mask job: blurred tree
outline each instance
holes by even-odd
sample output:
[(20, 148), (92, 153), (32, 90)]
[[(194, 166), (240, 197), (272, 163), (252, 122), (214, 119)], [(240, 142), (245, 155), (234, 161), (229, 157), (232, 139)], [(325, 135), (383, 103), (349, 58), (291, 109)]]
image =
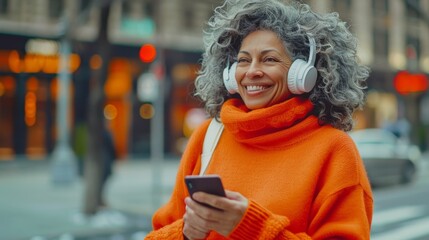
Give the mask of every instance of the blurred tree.
[(108, 20), (111, 4), (111, 0), (93, 0), (98, 3), (94, 5), (100, 8), (100, 18), (99, 33), (96, 42), (95, 54), (98, 54), (102, 60), (102, 66), (92, 72), (90, 82), (90, 89), (88, 111), (88, 146), (87, 153), (84, 165), (84, 172), (85, 186), (83, 212), (88, 215), (96, 214), (102, 204), (99, 200), (103, 182), (102, 180), (106, 163), (103, 159), (103, 151), (106, 147), (103, 138), (103, 130), (105, 126), (104, 120), (103, 109), (105, 100), (104, 87), (107, 77), (108, 66), (110, 58), (110, 52), (111, 46), (108, 40)]

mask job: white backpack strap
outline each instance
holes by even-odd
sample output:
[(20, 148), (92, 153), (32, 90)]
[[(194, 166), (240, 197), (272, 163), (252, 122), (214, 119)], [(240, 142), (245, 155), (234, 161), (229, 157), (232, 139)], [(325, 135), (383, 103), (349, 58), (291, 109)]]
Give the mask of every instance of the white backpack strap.
[(204, 175), (206, 169), (209, 164), (212, 155), (224, 128), (223, 124), (217, 121), (213, 118), (210, 123), (208, 128), (204, 139), (202, 152), (201, 157), (201, 167), (199, 176), (200, 175)]

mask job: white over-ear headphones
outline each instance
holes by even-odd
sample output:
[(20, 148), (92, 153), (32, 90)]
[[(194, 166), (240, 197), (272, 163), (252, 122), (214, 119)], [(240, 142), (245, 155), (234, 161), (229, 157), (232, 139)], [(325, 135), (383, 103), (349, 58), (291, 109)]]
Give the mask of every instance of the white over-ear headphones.
[(227, 61), (227, 65), (223, 71), (223, 76), (224, 84), (229, 93), (232, 94), (237, 93), (238, 89), (238, 85), (236, 79), (235, 80), (235, 75), (237, 64), (235, 61), (229, 69), (229, 58)]
[[(312, 90), (316, 82), (317, 76), (317, 69), (314, 67), (316, 55), (316, 46), (315, 39), (308, 35), (310, 48), (309, 58), (307, 62), (301, 59), (296, 59), (292, 64), (289, 70), (288, 75), (288, 87), (290, 91), (294, 94), (300, 94), (308, 92)], [(238, 87), (235, 77), (237, 62), (234, 62), (229, 68), (229, 58), (227, 64), (223, 72), (223, 76), (224, 84), (229, 93), (232, 94), (237, 93)]]

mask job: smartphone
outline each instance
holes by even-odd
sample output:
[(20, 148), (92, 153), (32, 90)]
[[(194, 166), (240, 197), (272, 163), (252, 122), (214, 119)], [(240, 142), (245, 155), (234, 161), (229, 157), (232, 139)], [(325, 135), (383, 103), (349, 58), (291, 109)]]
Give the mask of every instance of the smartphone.
[[(192, 199), (192, 197), (193, 193), (198, 192), (203, 192), (219, 196), (226, 197), (225, 191), (222, 184), (221, 178), (217, 175), (205, 175), (201, 176), (197, 175), (188, 175), (190, 176), (185, 176), (185, 182), (188, 189), (188, 191)], [(203, 203), (199, 203), (201, 204), (211, 208), (215, 208), (213, 207)]]

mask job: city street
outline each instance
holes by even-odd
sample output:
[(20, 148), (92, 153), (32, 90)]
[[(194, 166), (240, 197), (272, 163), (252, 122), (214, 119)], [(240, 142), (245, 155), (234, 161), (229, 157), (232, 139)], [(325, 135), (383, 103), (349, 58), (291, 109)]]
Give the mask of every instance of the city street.
[[(174, 182), (178, 160), (164, 160), (160, 165), (158, 170), (154, 169), (154, 164), (147, 160), (129, 160), (117, 162), (113, 176), (109, 181), (107, 199), (109, 207), (91, 217), (86, 217), (81, 214), (83, 182), (80, 178), (70, 186), (54, 186), (50, 180), (49, 165), (47, 161), (16, 164), (0, 163), (0, 239), (11, 240), (142, 240), (151, 228), (150, 217), (154, 210), (163, 202), (167, 201)], [(427, 156), (416, 182), (408, 185), (392, 186), (374, 189), (375, 205), (372, 233), (372, 239), (379, 240), (387, 239), (394, 240), (429, 239), (429, 163)], [(161, 187), (154, 191), (153, 186)], [(160, 181), (154, 186), (153, 181)]]
[(371, 239), (376, 240), (425, 240), (429, 239), (429, 187), (428, 160), (427, 154), (417, 181), (413, 184), (388, 187), (386, 188), (374, 189), (375, 205), (372, 228), (372, 235)]
[[(0, 240), (57, 240), (136, 239), (142, 240), (144, 234), (151, 229), (150, 218), (153, 212), (162, 202), (167, 200), (173, 184), (178, 160), (165, 160), (162, 164), (162, 169), (159, 176), (153, 176), (157, 171), (153, 169), (151, 162), (147, 160), (121, 160), (116, 164), (114, 172), (108, 184), (107, 195), (107, 201), (108, 207), (92, 217), (86, 217), (81, 213), (83, 201), (84, 184), (82, 179), (78, 179), (72, 184), (68, 186), (57, 186), (52, 184), (50, 172), (50, 166), (47, 161), (30, 161), (18, 163), (0, 162)], [(161, 196), (155, 196), (151, 186), (154, 179), (159, 179), (162, 188), (155, 192)]]
[(424, 183), (405, 187), (400, 187), (386, 191), (381, 190), (375, 192), (376, 202), (372, 228), (372, 239), (377, 240), (383, 240), (424, 239), (429, 239), (429, 195), (428, 180)]

